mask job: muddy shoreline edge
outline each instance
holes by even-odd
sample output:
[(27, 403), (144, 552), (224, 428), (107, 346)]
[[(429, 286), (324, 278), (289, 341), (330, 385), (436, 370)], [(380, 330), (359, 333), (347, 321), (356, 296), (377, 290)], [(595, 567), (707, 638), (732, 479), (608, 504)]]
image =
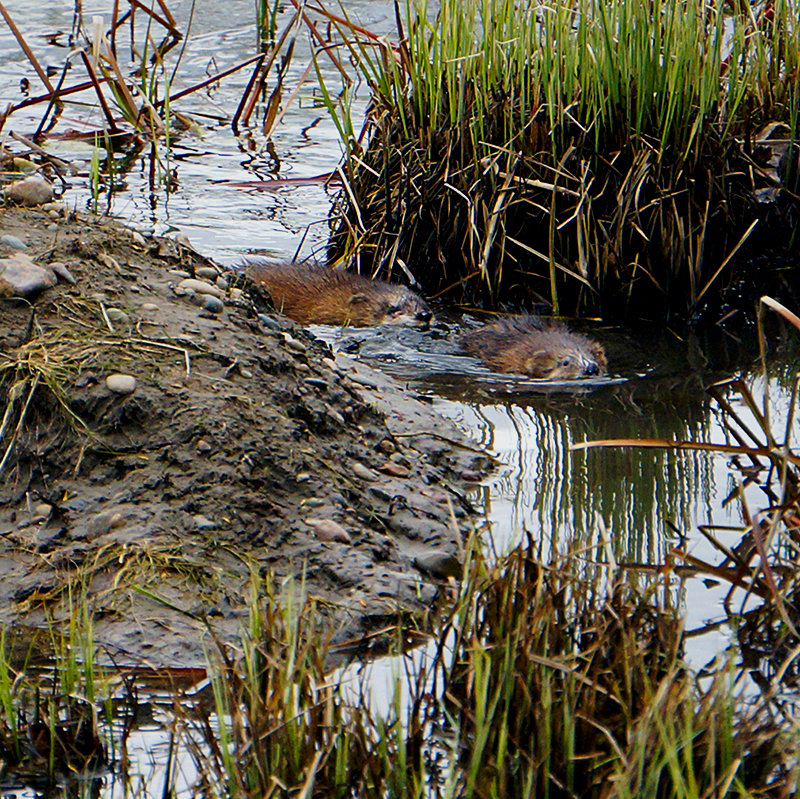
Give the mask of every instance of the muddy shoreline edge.
[(246, 621), (246, 600), (251, 581), (272, 572), (277, 582), (304, 583), (337, 640), (347, 640), (382, 627), (402, 614), (421, 612), (432, 604), (441, 585), (458, 570), (463, 539), (476, 521), (464, 491), (490, 464), (460, 431), (383, 374), (338, 356), (301, 328), (272, 313), (260, 292), (173, 239), (145, 238), (114, 220), (93, 218), (54, 204), (43, 209), (2, 208), (0, 267), (20, 252), (56, 276), (58, 283), (31, 298), (0, 298), (0, 413), (5, 420), (0, 455), (9, 450), (0, 479), (0, 609), (4, 623), (25, 631), (53, 621), (65, 623), (85, 596), (98, 643), (114, 662), (154, 666), (198, 666), (204, 662), (209, 633), (234, 647)]

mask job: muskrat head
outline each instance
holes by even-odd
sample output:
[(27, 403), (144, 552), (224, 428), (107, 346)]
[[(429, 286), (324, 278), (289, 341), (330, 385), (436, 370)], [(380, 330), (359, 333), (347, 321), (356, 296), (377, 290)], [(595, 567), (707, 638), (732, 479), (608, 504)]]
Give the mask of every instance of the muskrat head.
[(596, 376), (606, 373), (606, 358), (603, 346), (575, 333), (548, 332), (551, 339), (548, 349), (542, 349), (532, 353), (524, 360), (524, 373), (530, 376), (555, 380)]
[(412, 291), (400, 286), (381, 284), (373, 291), (355, 294), (349, 300), (351, 308), (350, 321), (355, 326), (372, 326), (384, 324), (396, 324), (417, 326), (426, 329), (430, 327), (432, 313), (426, 302)]

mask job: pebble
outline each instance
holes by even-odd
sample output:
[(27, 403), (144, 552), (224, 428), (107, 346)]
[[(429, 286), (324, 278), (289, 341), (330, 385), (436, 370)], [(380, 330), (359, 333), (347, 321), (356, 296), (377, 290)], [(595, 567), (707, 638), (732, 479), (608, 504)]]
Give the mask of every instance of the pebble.
[(151, 302), (146, 302), (142, 304), (141, 309), (143, 311), (151, 312), (152, 311), (158, 311), (160, 307), (156, 304)]
[(306, 506), (315, 508), (323, 506), (326, 504), (325, 500), (319, 497), (313, 497), (305, 499), (301, 502), (301, 506)]
[(143, 235), (139, 231), (135, 230), (131, 230), (130, 233), (134, 243), (140, 246), (145, 247), (146, 245), (146, 241)]
[(121, 513), (113, 511), (105, 511), (94, 516), (87, 522), (87, 535), (91, 538), (95, 538), (107, 534), (111, 529), (124, 526), (125, 520)]
[(138, 385), (135, 377), (128, 375), (117, 373), (108, 376), (105, 381), (107, 388), (112, 392), (124, 395), (133, 393)]
[(280, 323), (272, 317), (266, 314), (260, 313), (257, 317), (260, 323), (271, 330), (280, 331), (282, 330)]
[(206, 281), (192, 278), (185, 278), (178, 283), (175, 290), (177, 294), (184, 294), (190, 291), (200, 294), (212, 295), (220, 299), (224, 297), (224, 292), (220, 290), (217, 286)]
[(345, 543), (351, 543), (351, 539), (350, 535), (342, 525), (330, 519), (324, 519), (308, 518), (304, 520), (307, 525), (313, 529), (319, 539), (323, 541), (335, 541)]
[(378, 445), (378, 449), (385, 454), (391, 455), (396, 452), (396, 446), (392, 440), (388, 438), (384, 438)]
[(42, 502), (43, 503), (38, 503), (32, 508), (33, 512), (32, 521), (36, 522), (46, 520), (50, 515), (52, 511), (52, 505)]
[(329, 388), (327, 383), (324, 379), (312, 377), (310, 378), (306, 378), (302, 381), (305, 384), (316, 388), (325, 389)]
[(23, 173), (30, 173), (35, 172), (38, 168), (37, 164), (29, 159), (19, 156), (15, 156), (12, 160), (14, 170)]
[(364, 480), (372, 482), (379, 480), (376, 474), (368, 468), (359, 462), (355, 462), (352, 467), (352, 472), (358, 477)]
[(56, 201), (42, 205), (42, 210), (46, 211), (52, 218), (57, 218), (68, 215), (68, 208), (64, 203)]
[(191, 278), (190, 274), (184, 270), (175, 269), (173, 270), (169, 270), (168, 273), (170, 275), (187, 279)]
[(229, 286), (228, 280), (222, 276), (218, 276), (215, 281), (216, 284), (219, 289), (226, 292)]
[(232, 288), (229, 293), (230, 293), (230, 297), (232, 301), (239, 301), (243, 299), (244, 293), (242, 289), (238, 288)]
[(462, 566), (457, 556), (446, 552), (433, 551), (416, 556), (413, 562), (418, 569), (431, 575), (436, 578), (445, 579), (449, 577), (460, 577), (462, 572)]
[(386, 474), (397, 477), (407, 477), (411, 474), (410, 469), (400, 464), (389, 461), (380, 466), (378, 470)]
[(340, 426), (345, 426), (346, 422), (344, 416), (333, 408), (328, 408), (327, 415)]
[(196, 450), (202, 454), (210, 452), (212, 450), (212, 446), (208, 442), (203, 439), (199, 439), (196, 445)]
[(192, 517), (193, 521), (195, 525), (195, 529), (199, 530), (203, 530), (212, 529), (216, 527), (215, 523), (207, 517), (201, 514), (197, 514)]
[(379, 384), (375, 381), (360, 375), (356, 374), (351, 374), (350, 377), (351, 381), (361, 386), (366, 387), (372, 389), (379, 389)]
[(203, 279), (211, 279), (216, 280), (219, 274), (218, 270), (212, 267), (199, 267), (194, 270), (195, 274), (195, 277)]
[(39, 175), (32, 175), (24, 179), (13, 183), (5, 189), (4, 193), (6, 198), (11, 201), (26, 206), (36, 206), (51, 202), (54, 196), (52, 185), (45, 179)]
[(120, 309), (114, 308), (106, 308), (106, 314), (111, 322), (116, 322), (123, 325), (130, 325), (130, 318), (128, 314)]
[(0, 259), (0, 296), (11, 297), (27, 297), (42, 290), (56, 285), (57, 279), (53, 272), (49, 270), (36, 265), (30, 257), (22, 253), (17, 253), (8, 258)]
[(0, 242), (17, 250), (26, 250), (29, 246), (15, 235), (9, 234), (4, 234), (0, 236)]
[(309, 481), (311, 478), (311, 474), (308, 472), (299, 472), (295, 478), (296, 482), (300, 483)]
[(287, 348), (297, 353), (301, 353), (303, 354), (307, 353), (307, 348), (304, 344), (287, 333), (285, 333), (284, 338)]
[(72, 285), (75, 285), (77, 281), (65, 264), (58, 262), (51, 262), (48, 266), (55, 274), (59, 278)]
[(201, 307), (205, 310), (215, 314), (221, 313), (224, 309), (224, 303), (220, 298), (207, 294), (202, 295)]

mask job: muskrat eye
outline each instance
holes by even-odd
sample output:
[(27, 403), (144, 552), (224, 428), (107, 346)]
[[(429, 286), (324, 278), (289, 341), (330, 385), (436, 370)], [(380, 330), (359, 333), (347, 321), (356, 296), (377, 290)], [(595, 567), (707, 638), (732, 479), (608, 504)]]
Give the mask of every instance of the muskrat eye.
[(400, 313), (403, 309), (403, 304), (396, 304), (391, 306), (387, 309), (387, 313), (393, 315)]
[(565, 357), (567, 358), (563, 358), (559, 363), (559, 366), (563, 367), (567, 367), (571, 364), (571, 360), (569, 357)]

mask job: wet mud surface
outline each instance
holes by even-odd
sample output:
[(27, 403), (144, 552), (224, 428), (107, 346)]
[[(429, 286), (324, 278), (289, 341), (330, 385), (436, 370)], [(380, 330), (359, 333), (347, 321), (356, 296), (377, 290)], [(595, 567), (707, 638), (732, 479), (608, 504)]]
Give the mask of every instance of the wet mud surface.
[[(488, 464), (457, 430), (380, 373), (338, 357), (306, 331), (270, 313), (265, 299), (230, 273), (217, 282), (215, 265), (175, 241), (145, 239), (116, 223), (57, 211), (0, 208), (1, 231), (27, 244), (26, 252), (38, 265), (61, 264), (58, 284), (29, 299), (0, 298), (0, 616), (6, 624), (38, 626), (52, 619), (65, 623), (87, 597), (96, 637), (111, 660), (155, 665), (199, 665), (212, 638), (235, 643), (246, 621), (245, 602), (252, 581), (273, 572), (278, 587), (289, 578), (319, 598), (320, 614), (342, 640), (382, 627), (399, 613), (429, 607), (448, 574), (456, 570), (463, 536), (473, 521), (463, 492)], [(188, 277), (221, 286), (217, 304), (182, 284)], [(12, 246), (0, 243), (0, 259), (13, 256)]]

